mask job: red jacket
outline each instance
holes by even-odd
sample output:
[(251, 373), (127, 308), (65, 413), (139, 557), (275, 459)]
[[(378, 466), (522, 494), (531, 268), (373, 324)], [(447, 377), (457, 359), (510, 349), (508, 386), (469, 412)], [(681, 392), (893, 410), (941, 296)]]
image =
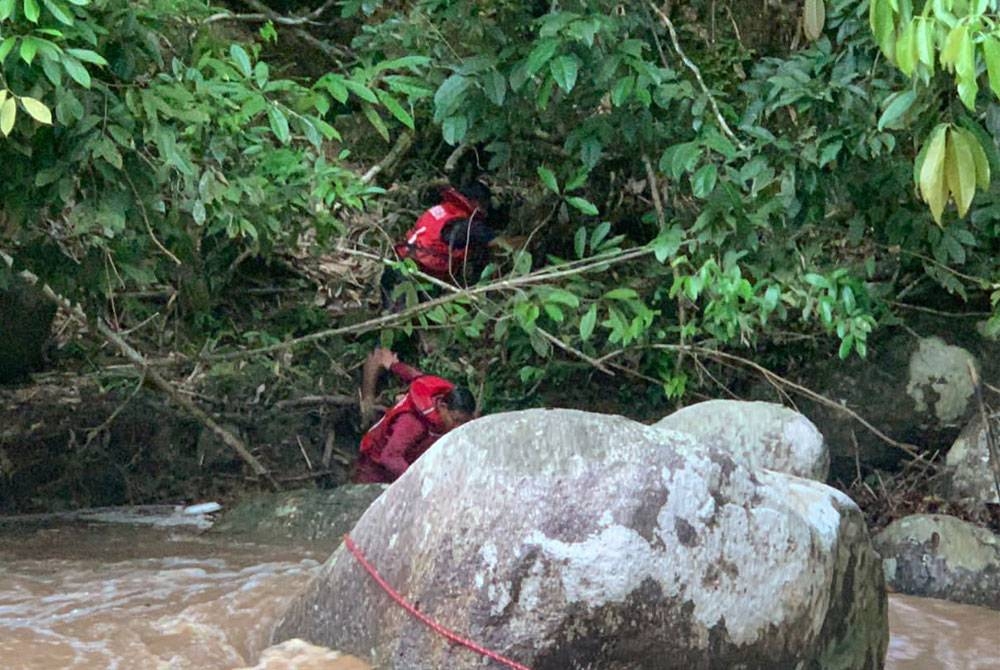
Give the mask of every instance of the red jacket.
[(426, 374), (398, 362), (390, 369), (410, 385), (405, 395), (363, 436), (353, 480), (359, 483), (390, 483), (396, 479), (432, 445), (445, 431), (435, 402), (452, 391), (455, 386), (444, 379)]
[(442, 202), (423, 213), (412, 228), (406, 233), (405, 243), (397, 244), (394, 248), (400, 258), (412, 258), (422, 271), (443, 280), (449, 279), (455, 269), (461, 268), (467, 253), (468, 246), (450, 247), (442, 237), (442, 231), (447, 224), (458, 220), (471, 222), (480, 219), (486, 214), (475, 202), (468, 199), (452, 187), (442, 191)]

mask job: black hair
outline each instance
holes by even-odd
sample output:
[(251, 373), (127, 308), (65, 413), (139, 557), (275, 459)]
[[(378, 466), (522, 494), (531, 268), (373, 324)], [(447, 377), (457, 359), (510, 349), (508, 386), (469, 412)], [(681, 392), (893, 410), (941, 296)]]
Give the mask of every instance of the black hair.
[(476, 409), (476, 402), (474, 396), (468, 388), (462, 387), (456, 387), (442, 398), (450, 411), (473, 415)]
[(461, 194), (467, 198), (474, 201), (485, 210), (491, 208), (491, 201), (492, 193), (489, 187), (481, 181), (476, 180), (462, 186), (458, 189)]

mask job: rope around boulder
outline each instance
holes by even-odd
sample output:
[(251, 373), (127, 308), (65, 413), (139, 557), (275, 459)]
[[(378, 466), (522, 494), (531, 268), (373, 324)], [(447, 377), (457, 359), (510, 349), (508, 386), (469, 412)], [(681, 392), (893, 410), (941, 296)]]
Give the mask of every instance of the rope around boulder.
[(391, 599), (410, 614), (441, 636), (455, 643), (463, 646), (483, 656), (491, 659), (509, 668), (516, 670), (530, 670), (530, 668), (505, 657), (451, 631), (421, 612), (401, 595), (391, 586), (385, 580), (368, 560), (349, 535), (344, 534), (344, 543), (349, 552)]

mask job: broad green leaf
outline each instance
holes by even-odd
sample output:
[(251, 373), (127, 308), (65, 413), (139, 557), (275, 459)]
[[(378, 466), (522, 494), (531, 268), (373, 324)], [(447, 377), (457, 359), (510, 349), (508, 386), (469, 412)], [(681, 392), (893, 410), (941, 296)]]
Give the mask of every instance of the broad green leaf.
[(664, 152), (659, 162), (660, 172), (670, 175), (673, 179), (677, 179), (686, 172), (690, 172), (701, 157), (702, 149), (698, 142), (687, 142), (668, 147)]
[(2, 65), (6, 58), (12, 50), (16, 43), (17, 38), (13, 37), (8, 37), (1, 42), (0, 43), (0, 65)]
[(900, 127), (896, 124), (906, 113), (911, 107), (916, 99), (916, 93), (912, 90), (894, 93), (887, 98), (887, 104), (883, 113), (878, 121), (877, 127), (880, 131), (888, 127), (893, 128)]
[(598, 208), (593, 204), (584, 198), (576, 196), (571, 196), (566, 198), (567, 203), (573, 207), (587, 215), (593, 216), (597, 216), (599, 212)]
[(920, 17), (914, 20), (920, 21), (915, 34), (915, 38), (918, 60), (927, 68), (932, 76), (935, 70), (935, 23), (932, 21), (923, 17)]
[(0, 21), (4, 21), (10, 18), (14, 11), (16, 4), (16, 0), (0, 0)]
[(636, 78), (630, 75), (621, 78), (617, 81), (611, 92), (611, 102), (616, 107), (622, 106), (628, 99), (635, 87)]
[(554, 173), (548, 168), (544, 166), (538, 166), (536, 172), (543, 183), (549, 190), (558, 195), (561, 193)]
[(320, 80), (322, 84), (334, 99), (343, 104), (347, 101), (349, 94), (347, 88), (344, 84), (343, 78), (338, 75), (331, 74), (325, 76)]
[(942, 216), (948, 195), (948, 187), (945, 174), (945, 164), (947, 124), (939, 124), (932, 132), (928, 142), (927, 149), (923, 159), (919, 177), (919, 186), (921, 195), (928, 204), (935, 221), (940, 224)]
[(958, 24), (948, 34), (945, 40), (944, 45), (940, 53), (939, 58), (940, 63), (949, 71), (956, 71), (959, 61), (964, 60), (962, 53), (972, 44), (969, 40), (968, 29), (967, 25), (963, 24)]
[(399, 102), (388, 93), (380, 89), (376, 89), (376, 93), (379, 99), (388, 111), (399, 121), (409, 129), (414, 129), (414, 120), (411, 114), (401, 106)]
[(19, 55), (24, 62), (30, 66), (32, 63), (37, 53), (39, 42), (36, 38), (29, 37), (22, 38), (22, 39), (19, 51)]
[(497, 106), (503, 106), (506, 95), (507, 84), (505, 77), (495, 70), (490, 70), (483, 76), (482, 85), (487, 98)]
[(916, 23), (912, 21), (907, 23), (897, 41), (896, 46), (896, 63), (900, 70), (907, 76), (912, 76), (918, 60), (916, 40)]
[(579, 64), (577, 58), (571, 55), (562, 55), (550, 61), (550, 70), (552, 75), (556, 82), (563, 91), (567, 93), (571, 92), (575, 85), (577, 79)]
[(372, 104), (377, 104), (378, 100), (374, 93), (366, 86), (360, 83), (350, 79), (343, 79), (342, 81), (344, 86), (362, 100)]
[(37, 23), (40, 15), (40, 8), (37, 0), (23, 0), (23, 10), (25, 18), (32, 23)]
[(559, 303), (574, 309), (578, 308), (580, 303), (578, 296), (564, 289), (553, 289), (544, 296), (546, 301)]
[(72, 15), (68, 13), (62, 6), (52, 0), (42, 0), (44, 5), (56, 20), (66, 25), (74, 25), (74, 19)]
[(245, 49), (240, 45), (235, 43), (230, 46), (229, 53), (233, 60), (244, 77), (250, 77), (252, 73), (251, 59)]
[(869, 21), (878, 46), (886, 57), (892, 60), (895, 55), (895, 19), (893, 9), (889, 0), (871, 0), (869, 8)]
[(823, 28), (825, 24), (825, 0), (805, 0), (803, 20), (803, 27), (805, 35), (809, 40), (813, 41), (819, 38), (822, 34)]
[[(984, 191), (989, 188), (991, 179), (991, 170), (988, 157), (982, 143), (982, 139), (975, 133), (963, 128), (956, 131), (964, 134), (971, 150), (975, 164), (977, 186)], [(987, 137), (987, 141), (992, 141)]]
[(434, 116), (435, 120), (442, 121), (455, 113), (465, 100), (465, 93), (469, 86), (470, 80), (464, 76), (455, 74), (448, 77), (439, 87), (434, 95), (435, 112)]
[(67, 54), (63, 54), (62, 63), (68, 75), (75, 81), (83, 87), (89, 89), (91, 86), (91, 77), (85, 66), (75, 58)]
[(21, 105), (30, 116), (40, 123), (48, 125), (52, 124), (52, 115), (50, 109), (40, 101), (31, 97), (24, 96), (20, 98)]
[(66, 52), (81, 61), (86, 62), (100, 66), (107, 66), (108, 64), (107, 60), (99, 54), (91, 50), (75, 48), (70, 48), (65, 50)]
[(542, 306), (544, 310), (549, 317), (553, 321), (557, 323), (562, 323), (565, 319), (564, 313), (559, 306), (551, 303), (546, 303)]
[(660, 233), (651, 243), (655, 256), (658, 262), (663, 263), (669, 258), (673, 257), (680, 248), (683, 240), (683, 230), (678, 226), (672, 226), (672, 227)]
[(538, 42), (525, 61), (526, 70), (526, 74), (529, 79), (541, 70), (549, 61), (555, 53), (560, 43), (559, 39), (549, 38)]
[(4, 136), (8, 136), (13, 128), (16, 118), (16, 108), (15, 99), (12, 97), (6, 99), (0, 107), (0, 131)]
[(945, 165), (945, 173), (948, 186), (957, 207), (959, 216), (965, 216), (974, 197), (976, 185), (976, 165), (971, 148), (968, 143), (968, 138), (954, 128), (950, 128), (947, 134), (947, 143)]
[(463, 114), (459, 114), (448, 117), (442, 124), (442, 135), (446, 142), (453, 146), (459, 144), (465, 137), (468, 130), (468, 118)]
[(611, 227), (610, 222), (604, 221), (599, 224), (592, 232), (590, 240), (590, 245), (592, 252), (598, 250), (601, 243), (606, 237), (610, 231)]
[(362, 106), (362, 110), (364, 115), (379, 134), (386, 142), (390, 141), (390, 135), (384, 121), (379, 114), (375, 107), (369, 104), (363, 103)]
[(578, 259), (582, 259), (584, 257), (587, 238), (587, 232), (585, 226), (580, 226), (577, 230), (574, 237), (574, 251)]
[(605, 293), (604, 296), (606, 299), (623, 301), (637, 299), (639, 294), (632, 288), (620, 288), (614, 289)]
[(718, 175), (716, 165), (711, 163), (700, 168), (692, 177), (692, 189), (695, 196), (702, 199), (711, 194), (715, 187)]
[(989, 83), (994, 95), (1000, 98), (1000, 41), (994, 35), (987, 35), (982, 44), (984, 58), (987, 68)]
[(581, 319), (579, 330), (581, 339), (583, 341), (587, 341), (593, 333), (597, 319), (597, 308), (596, 304), (592, 304), (589, 309)]
[(277, 139), (283, 144), (287, 144), (290, 139), (290, 133), (288, 121), (285, 115), (281, 110), (274, 106), (270, 106), (267, 110), (267, 114), (271, 130)]

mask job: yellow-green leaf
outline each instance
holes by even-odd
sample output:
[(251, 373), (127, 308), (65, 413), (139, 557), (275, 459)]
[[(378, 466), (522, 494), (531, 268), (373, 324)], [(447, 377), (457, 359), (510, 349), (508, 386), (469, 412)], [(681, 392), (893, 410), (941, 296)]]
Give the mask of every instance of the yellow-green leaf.
[(8, 95), (8, 91), (5, 89), (0, 89), (0, 108), (6, 100)]
[(954, 128), (950, 128), (947, 134), (947, 148), (945, 164), (945, 171), (948, 187), (955, 201), (960, 216), (964, 216), (967, 212), (975, 193), (976, 181), (976, 166), (972, 151), (966, 136), (959, 132)]
[(871, 0), (869, 16), (870, 24), (877, 43), (885, 56), (891, 60), (894, 58), (895, 16), (890, 0)]
[(16, 117), (16, 106), (14, 97), (11, 97), (6, 99), (0, 107), (0, 131), (4, 136), (8, 136), (14, 125)]
[(948, 193), (944, 169), (946, 145), (947, 124), (939, 124), (932, 132), (920, 172), (919, 179), (919, 184), (921, 196), (928, 204), (935, 221), (940, 224)]
[(804, 9), (803, 24), (804, 32), (807, 38), (811, 40), (817, 40), (822, 34), (823, 28), (825, 24), (825, 0), (806, 0)]
[(964, 24), (958, 24), (948, 34), (945, 40), (945, 43), (939, 57), (940, 62), (945, 69), (949, 71), (955, 71), (960, 59), (964, 60), (962, 54), (967, 44), (971, 46), (968, 36), (968, 27)]
[(32, 23), (38, 23), (40, 13), (40, 9), (37, 0), (24, 0), (23, 5), (24, 16)]
[(924, 17), (919, 17), (914, 20), (919, 22), (915, 31), (915, 41), (917, 54), (919, 62), (927, 67), (932, 76), (935, 69), (935, 55), (934, 51), (935, 47), (935, 23)]
[(975, 164), (976, 180), (977, 186), (983, 190), (988, 190), (991, 179), (991, 173), (990, 164), (984, 148), (979, 137), (965, 128), (961, 128), (956, 131), (962, 133), (966, 138), (970, 147)]
[(990, 87), (996, 96), (1000, 98), (1000, 41), (993, 35), (988, 35), (982, 43), (984, 58), (987, 68)]
[(25, 96), (20, 99), (21, 104), (27, 113), (40, 123), (48, 125), (52, 124), (52, 115), (50, 109), (42, 102), (34, 98)]
[(907, 77), (912, 76), (915, 67), (918, 60), (916, 46), (915, 27), (915, 23), (911, 21), (906, 26), (896, 43), (896, 61), (899, 68)]

